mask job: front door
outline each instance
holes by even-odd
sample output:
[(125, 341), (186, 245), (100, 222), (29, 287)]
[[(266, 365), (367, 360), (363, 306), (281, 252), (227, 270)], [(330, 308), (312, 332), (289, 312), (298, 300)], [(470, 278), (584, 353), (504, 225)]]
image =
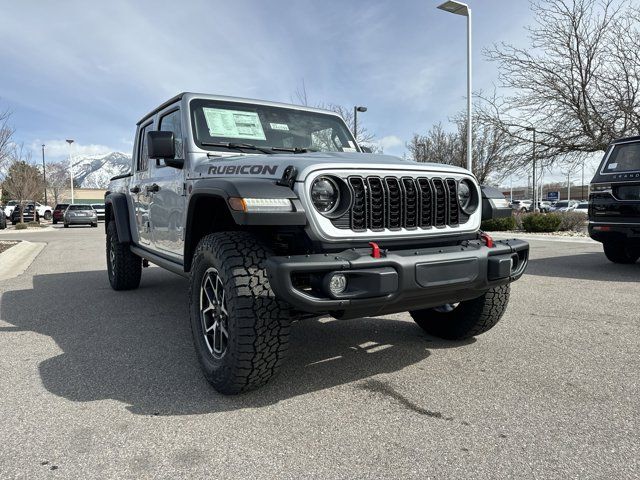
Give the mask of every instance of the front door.
[[(151, 159), (150, 171), (152, 172), (151, 181), (150, 214), (152, 229), (152, 241), (154, 248), (178, 260), (182, 259), (184, 240), (184, 221), (185, 199), (183, 188), (184, 184), (184, 170), (166, 166), (162, 160)], [(165, 131), (170, 131), (174, 133), (176, 159), (184, 159), (181, 120), (181, 111), (173, 106), (159, 114), (158, 130)]]

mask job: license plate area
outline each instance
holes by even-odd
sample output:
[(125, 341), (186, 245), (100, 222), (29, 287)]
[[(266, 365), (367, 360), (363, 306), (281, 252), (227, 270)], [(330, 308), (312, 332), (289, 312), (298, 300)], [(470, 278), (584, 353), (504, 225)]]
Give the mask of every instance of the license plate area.
[(421, 263), (416, 265), (416, 282), (422, 287), (426, 288), (460, 284), (470, 283), (477, 279), (479, 272), (479, 261), (477, 257), (469, 258)]

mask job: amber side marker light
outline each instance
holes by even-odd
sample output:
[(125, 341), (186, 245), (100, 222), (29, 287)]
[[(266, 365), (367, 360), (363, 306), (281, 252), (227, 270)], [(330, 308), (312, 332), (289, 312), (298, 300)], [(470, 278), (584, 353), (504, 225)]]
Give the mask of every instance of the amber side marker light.
[(229, 205), (233, 211), (254, 212), (293, 212), (293, 206), (290, 199), (256, 198), (250, 198), (230, 197), (228, 200)]

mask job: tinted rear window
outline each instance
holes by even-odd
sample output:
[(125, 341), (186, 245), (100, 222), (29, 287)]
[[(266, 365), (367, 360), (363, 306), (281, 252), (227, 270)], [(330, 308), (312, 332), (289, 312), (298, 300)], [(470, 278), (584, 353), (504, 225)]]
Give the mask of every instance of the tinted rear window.
[(616, 145), (615, 144), (608, 157), (602, 173), (618, 173), (625, 172), (640, 171), (640, 142), (635, 142)]
[(65, 209), (70, 205), (68, 204), (57, 204), (55, 208), (55, 210), (60, 210)]
[(92, 204), (92, 207), (96, 209), (104, 209), (105, 207), (105, 205), (103, 204)]
[(91, 205), (85, 205), (78, 204), (74, 205), (70, 205), (69, 207), (69, 210), (91, 210), (93, 209)]

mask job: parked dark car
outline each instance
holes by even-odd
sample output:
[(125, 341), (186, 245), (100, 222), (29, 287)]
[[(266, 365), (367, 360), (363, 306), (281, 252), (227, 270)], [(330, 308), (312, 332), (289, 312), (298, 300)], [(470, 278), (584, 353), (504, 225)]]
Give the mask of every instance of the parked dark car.
[(39, 221), (39, 215), (34, 204), (30, 202), (29, 204), (21, 205), (20, 204), (16, 205), (11, 215), (11, 221), (14, 226), (21, 221), (21, 212), (24, 207), (24, 212), (22, 215), (22, 219), (24, 222)]
[(53, 224), (57, 224), (58, 222), (62, 222), (63, 220), (64, 213), (67, 208), (70, 205), (67, 203), (60, 203), (55, 206), (53, 213)]
[(2, 229), (6, 229), (7, 225), (7, 220), (3, 209), (0, 209), (0, 230)]
[(635, 263), (640, 257), (640, 136), (617, 139), (608, 147), (601, 164), (591, 183), (591, 192), (589, 200), (589, 235), (595, 240), (603, 243), (604, 252), (608, 259), (615, 263)]
[(85, 204), (71, 204), (66, 208), (64, 215), (64, 227), (67, 228), (71, 225), (89, 225), (96, 228), (98, 224), (97, 214), (91, 205)]

